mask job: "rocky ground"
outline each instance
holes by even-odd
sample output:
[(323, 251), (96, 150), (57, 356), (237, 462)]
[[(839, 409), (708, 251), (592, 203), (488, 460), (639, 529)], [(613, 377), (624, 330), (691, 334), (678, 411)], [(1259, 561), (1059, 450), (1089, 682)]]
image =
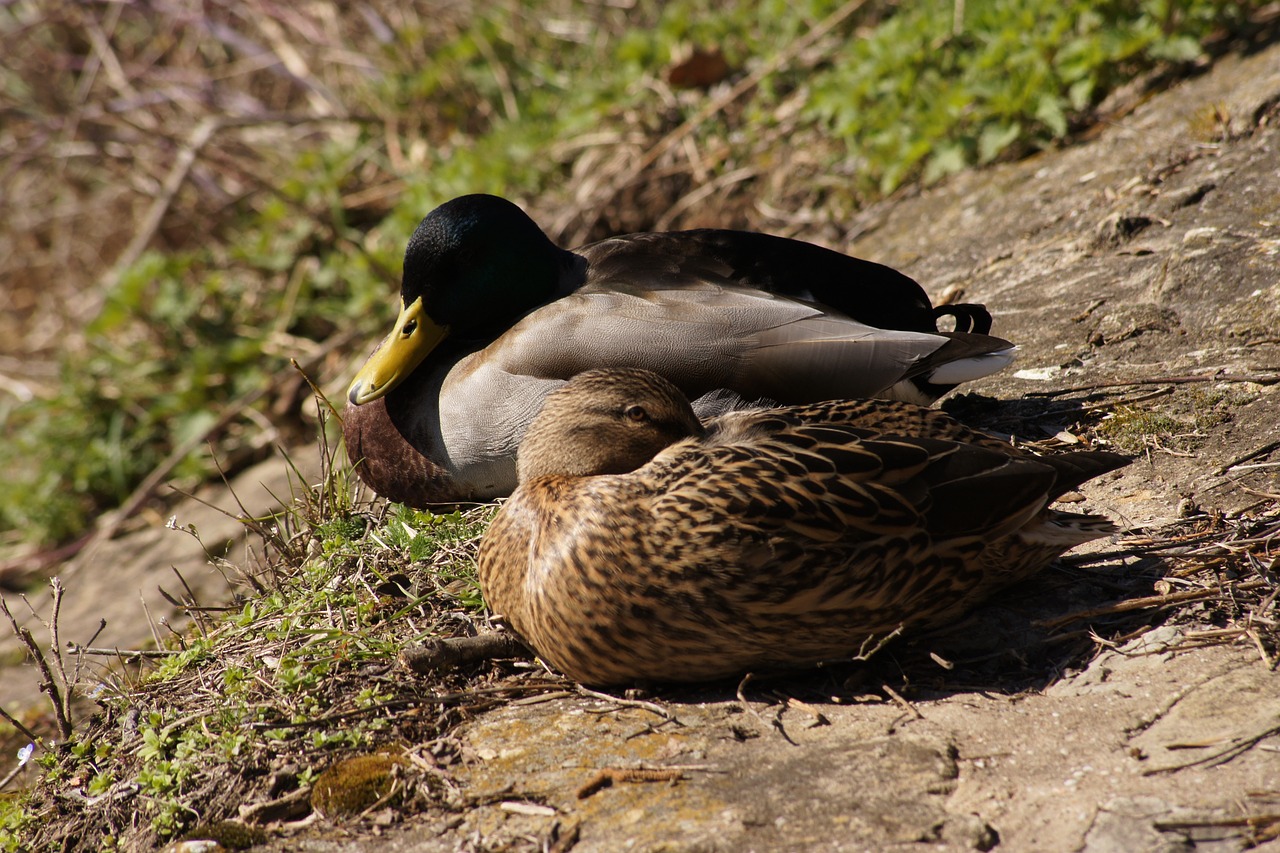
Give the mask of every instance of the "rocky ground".
[[(858, 669), (702, 691), (658, 690), (639, 703), (584, 695), (571, 688), (488, 712), (459, 731), (465, 761), (450, 772), (464, 810), (373, 830), (314, 825), (272, 847), (283, 850), (533, 849), (616, 850), (877, 850), (928, 844), (935, 849), (1144, 851), (1280, 849), (1280, 680), (1275, 650), (1241, 630), (1222, 630), (1221, 607), (1208, 603), (1127, 617), (1109, 602), (1185, 589), (1185, 584), (1162, 579), (1173, 563), (1143, 550), (1147, 538), (1239, 529), (1277, 513), (1280, 430), (1280, 46), (1255, 55), (1224, 58), (1210, 72), (1156, 96), (1075, 147), (962, 176), (916, 196), (892, 200), (862, 214), (851, 235), (809, 235), (913, 275), (934, 295), (987, 303), (996, 319), (995, 331), (1023, 348), (1016, 369), (977, 384), (947, 407), (982, 426), (1036, 440), (1091, 432), (1137, 452), (1135, 464), (1087, 486), (1086, 509), (1109, 513), (1133, 532), (1026, 589), (1015, 591), (961, 626), (962, 636), (922, 638)], [(141, 590), (153, 622), (176, 614), (153, 590), (175, 584), (174, 564), (204, 599), (226, 587), (192, 539), (157, 522), (152, 533), (110, 544), (63, 572), (71, 592), (63, 613), (63, 636), (89, 636), (105, 615), (111, 632), (99, 644), (134, 644), (149, 635), (136, 598)], [(190, 503), (177, 514), (217, 547), (236, 538), (235, 523)], [(243, 476), (283, 495), (281, 465)], [(27, 670), (9, 666), (5, 693), (35, 686)], [(1276, 610), (1268, 600), (1251, 611), (1258, 626), (1274, 625)], [(1061, 619), (1094, 609), (1099, 618)]]

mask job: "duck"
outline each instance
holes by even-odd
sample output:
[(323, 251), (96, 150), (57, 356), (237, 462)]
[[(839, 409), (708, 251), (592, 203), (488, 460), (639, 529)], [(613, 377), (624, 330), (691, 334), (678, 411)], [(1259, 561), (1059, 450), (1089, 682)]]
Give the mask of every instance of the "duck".
[(997, 591), (1034, 575), (1071, 547), (1118, 531), (1106, 516), (1054, 510), (1049, 504), (1086, 481), (1130, 463), (1127, 456), (1096, 449), (1041, 457), (963, 425), (940, 410), (876, 399), (733, 411), (703, 423), (677, 386), (649, 370), (586, 370), (548, 396), (518, 452), (519, 486), (498, 511), (477, 553), (480, 586), (494, 617), (548, 664), (578, 683), (603, 686), (698, 681), (803, 668), (854, 657), (869, 642), (905, 629), (943, 625)]
[[(928, 404), (960, 383), (993, 373), (1012, 362), (1017, 347), (990, 334), (991, 314), (981, 305), (932, 306), (920, 284), (890, 268), (796, 240), (759, 233), (711, 229), (623, 235), (570, 251), (559, 248), (519, 206), (498, 196), (474, 194), (447, 201), (424, 217), (406, 245), (398, 316), (389, 334), (375, 349), (350, 383), (342, 419), (346, 448), (359, 476), (377, 495), (416, 507), (503, 497), (516, 487), (516, 448), (547, 394), (584, 369), (633, 366), (657, 371), (684, 390), (704, 417), (760, 401), (794, 404), (843, 397), (884, 396)], [(943, 316), (956, 331), (938, 331)]]

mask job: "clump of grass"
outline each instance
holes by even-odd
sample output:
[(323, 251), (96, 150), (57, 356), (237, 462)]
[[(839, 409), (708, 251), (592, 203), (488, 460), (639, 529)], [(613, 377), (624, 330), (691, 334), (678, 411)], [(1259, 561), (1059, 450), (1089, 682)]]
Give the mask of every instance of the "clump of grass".
[(1148, 410), (1135, 406), (1119, 406), (1099, 423), (1095, 430), (1096, 434), (1120, 450), (1127, 453), (1138, 453), (1161, 447), (1173, 449), (1183, 449), (1199, 438), (1194, 423), (1181, 420), (1164, 413)]
[[(238, 607), (216, 622), (197, 615), (195, 626), (149, 668), (113, 669), (97, 700), (101, 712), (64, 743), (40, 756), (43, 778), (23, 800), (0, 806), (0, 849), (41, 849), (79, 845), (78, 839), (108, 837), (120, 848), (137, 849), (236, 817), (239, 805), (295, 797), (307, 811), (305, 793), (330, 765), (356, 755), (383, 751), (396, 766), (421, 767), (410, 755), (415, 750), (437, 750), (429, 764), (447, 759), (449, 748), (438, 740), (467, 708), (493, 700), (467, 689), (494, 679), (498, 671), (409, 678), (395, 669), (399, 649), (425, 638), (475, 633), (485, 619), (475, 580), (474, 553), (493, 506), (438, 515), (410, 510), (343, 507), (327, 497), (323, 508), (320, 487), (300, 505), (271, 522), (258, 522), (271, 562), (252, 573), (261, 593), (241, 599)], [(443, 797), (439, 782), (409, 771), (399, 782), (402, 808)], [(69, 787), (79, 796), (62, 796)]]
[(1133, 405), (1122, 405), (1105, 415), (1095, 428), (1095, 434), (1123, 452), (1138, 453), (1161, 449), (1182, 452), (1190, 451), (1201, 445), (1211, 430), (1231, 421), (1232, 409), (1248, 403), (1258, 395), (1238, 388), (1197, 388), (1187, 390), (1159, 410)]

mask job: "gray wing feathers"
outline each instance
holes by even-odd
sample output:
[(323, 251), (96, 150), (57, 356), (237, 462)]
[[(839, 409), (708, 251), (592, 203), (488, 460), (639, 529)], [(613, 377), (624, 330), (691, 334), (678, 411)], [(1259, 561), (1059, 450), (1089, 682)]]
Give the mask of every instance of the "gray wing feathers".
[(742, 394), (800, 402), (876, 395), (903, 379), (930, 369), (929, 357), (949, 343), (949, 335), (877, 329), (808, 304), (747, 289), (705, 284), (650, 290), (642, 294), (583, 290), (535, 311), (482, 352), (485, 359), (516, 373), (565, 379), (585, 369), (610, 366), (644, 367), (668, 377), (692, 397), (728, 386)]

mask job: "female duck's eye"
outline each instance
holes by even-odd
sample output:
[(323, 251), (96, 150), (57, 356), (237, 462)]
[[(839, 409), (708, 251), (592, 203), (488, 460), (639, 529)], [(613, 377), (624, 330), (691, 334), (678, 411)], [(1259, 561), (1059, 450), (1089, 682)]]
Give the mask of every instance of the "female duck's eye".
[(638, 423), (644, 422), (649, 420), (649, 416), (647, 411), (643, 406), (637, 405), (630, 405), (624, 411), (624, 417), (631, 422)]

